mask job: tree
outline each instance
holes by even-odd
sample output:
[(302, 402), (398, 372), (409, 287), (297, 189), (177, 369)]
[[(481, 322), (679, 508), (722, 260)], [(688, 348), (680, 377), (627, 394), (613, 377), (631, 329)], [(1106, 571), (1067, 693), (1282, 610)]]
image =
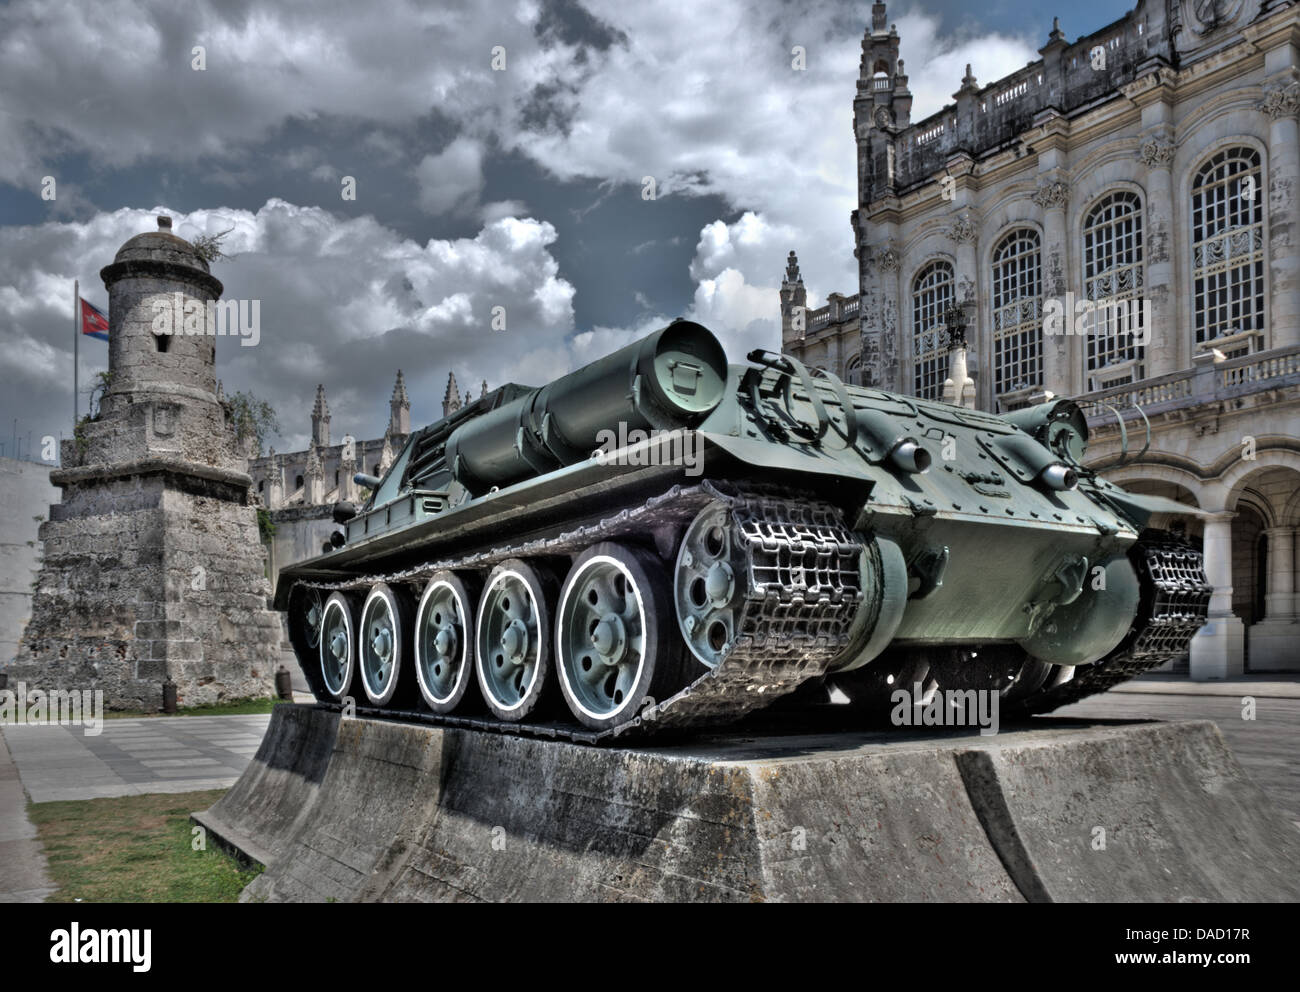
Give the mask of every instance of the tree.
[(102, 401), (110, 388), (112, 379), (112, 373), (108, 371), (101, 371), (96, 374), (94, 384), (92, 388), (88, 412), (83, 414), (74, 425), (73, 436), (79, 456), (84, 456), (88, 450), (90, 442), (85, 430), (88, 424), (100, 420)]
[(256, 458), (261, 456), (266, 438), (271, 433), (278, 433), (280, 429), (277, 416), (270, 404), (250, 393), (240, 391), (226, 398), (223, 404), (225, 408), (228, 421), (235, 426), (237, 441), (241, 443), (252, 436), (256, 442)]
[(231, 257), (222, 250), (221, 244), (225, 237), (234, 230), (233, 225), (231, 228), (214, 235), (203, 234), (194, 238), (191, 243), (199, 256), (209, 263)]

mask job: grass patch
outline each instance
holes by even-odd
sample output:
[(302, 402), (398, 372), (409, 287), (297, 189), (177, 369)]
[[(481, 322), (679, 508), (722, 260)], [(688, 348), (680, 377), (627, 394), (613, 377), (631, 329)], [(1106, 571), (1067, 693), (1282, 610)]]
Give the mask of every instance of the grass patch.
[(206, 852), (192, 850), (193, 828), (188, 814), (210, 807), (226, 790), (211, 790), (176, 794), (157, 794), (88, 800), (27, 804), (28, 817), (36, 825), (57, 890), (47, 902), (235, 902), (242, 889), (263, 870), (259, 867), (245, 868), (217, 847), (209, 836)]
[[(226, 703), (179, 709), (175, 716), (212, 716), (262, 714), (269, 714), (280, 700), (276, 697), (240, 700)], [(158, 711), (106, 711), (104, 713), (104, 719), (136, 719), (169, 716)]]

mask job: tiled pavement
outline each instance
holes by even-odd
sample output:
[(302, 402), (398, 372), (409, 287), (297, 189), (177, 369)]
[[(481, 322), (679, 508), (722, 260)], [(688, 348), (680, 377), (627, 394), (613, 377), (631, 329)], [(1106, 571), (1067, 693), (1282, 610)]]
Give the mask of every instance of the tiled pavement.
[(60, 800), (78, 800), (149, 793), (183, 792), (230, 787), (256, 752), (269, 721), (269, 714), (252, 715), (104, 720), (100, 736), (87, 736), (81, 727), (39, 726), (4, 726), (3, 735), (31, 802), (37, 803)]
[(16, 768), (9, 757), (4, 736), (0, 733), (0, 903), (23, 903), (40, 902), (54, 890), (46, 870), (46, 861), (35, 828), (26, 817), (26, 801)]

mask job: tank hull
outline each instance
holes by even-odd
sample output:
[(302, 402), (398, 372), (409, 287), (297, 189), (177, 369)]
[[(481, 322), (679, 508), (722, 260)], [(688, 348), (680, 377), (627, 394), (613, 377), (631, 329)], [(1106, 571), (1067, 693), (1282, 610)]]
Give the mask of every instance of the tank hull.
[[(734, 720), (808, 685), (842, 686), (862, 712), (878, 712), (893, 674), (976, 684), (1031, 713), (1089, 667), (1132, 673), (1178, 656), (1204, 618), (1209, 595), (1197, 551), (1145, 530), (1148, 515), (1171, 506), (1125, 492), (1079, 466), (1087, 428), (1074, 406), (1061, 401), (1010, 419), (817, 378), (792, 359), (755, 353), (748, 364), (724, 365), (716, 340), (701, 326), (682, 322), (538, 390), (510, 386), (457, 418), (414, 433), (366, 507), (344, 523), (341, 547), (282, 571), (275, 605), (289, 613), (292, 640), (319, 699), (345, 706), (356, 688), (332, 691), (319, 674), (356, 656), (381, 667), (406, 639), (408, 663), (476, 669), (481, 697), (441, 719), (497, 722), (506, 730), (564, 726), (581, 739)], [(435, 575), (452, 575), (484, 593), (482, 603), (463, 603), (461, 624), (381, 625), (329, 641), (316, 635), (323, 596), (339, 596), (335, 617), (381, 586), (416, 602)], [(417, 703), (404, 709), (374, 704), (375, 712), (428, 713)], [(367, 680), (369, 702), (386, 698)]]

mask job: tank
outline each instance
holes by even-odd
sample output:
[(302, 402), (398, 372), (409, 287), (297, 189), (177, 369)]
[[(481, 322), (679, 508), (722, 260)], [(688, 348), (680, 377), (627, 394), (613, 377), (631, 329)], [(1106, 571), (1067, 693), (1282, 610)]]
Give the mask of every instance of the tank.
[(371, 491), (362, 506), (336, 505), (338, 529), (323, 553), (281, 571), (274, 605), (287, 613), (290, 640), (317, 701), (362, 713), (591, 741), (625, 733), (724, 724), (782, 701), (801, 700), (815, 722), (823, 711), (879, 717), (898, 686), (995, 692), (1004, 716), (1044, 713), (1187, 654), (1190, 638), (1205, 621), (1210, 592), (1199, 551), (1174, 535), (1148, 527), (1153, 514), (1197, 512), (1163, 498), (1127, 492), (1083, 467), (1089, 431), (1078, 405), (1063, 398), (1000, 416), (844, 383), (789, 356), (756, 351), (732, 365), (714, 334), (696, 322), (681, 320), (539, 389), (509, 384), (411, 435), (383, 477), (356, 476)]

